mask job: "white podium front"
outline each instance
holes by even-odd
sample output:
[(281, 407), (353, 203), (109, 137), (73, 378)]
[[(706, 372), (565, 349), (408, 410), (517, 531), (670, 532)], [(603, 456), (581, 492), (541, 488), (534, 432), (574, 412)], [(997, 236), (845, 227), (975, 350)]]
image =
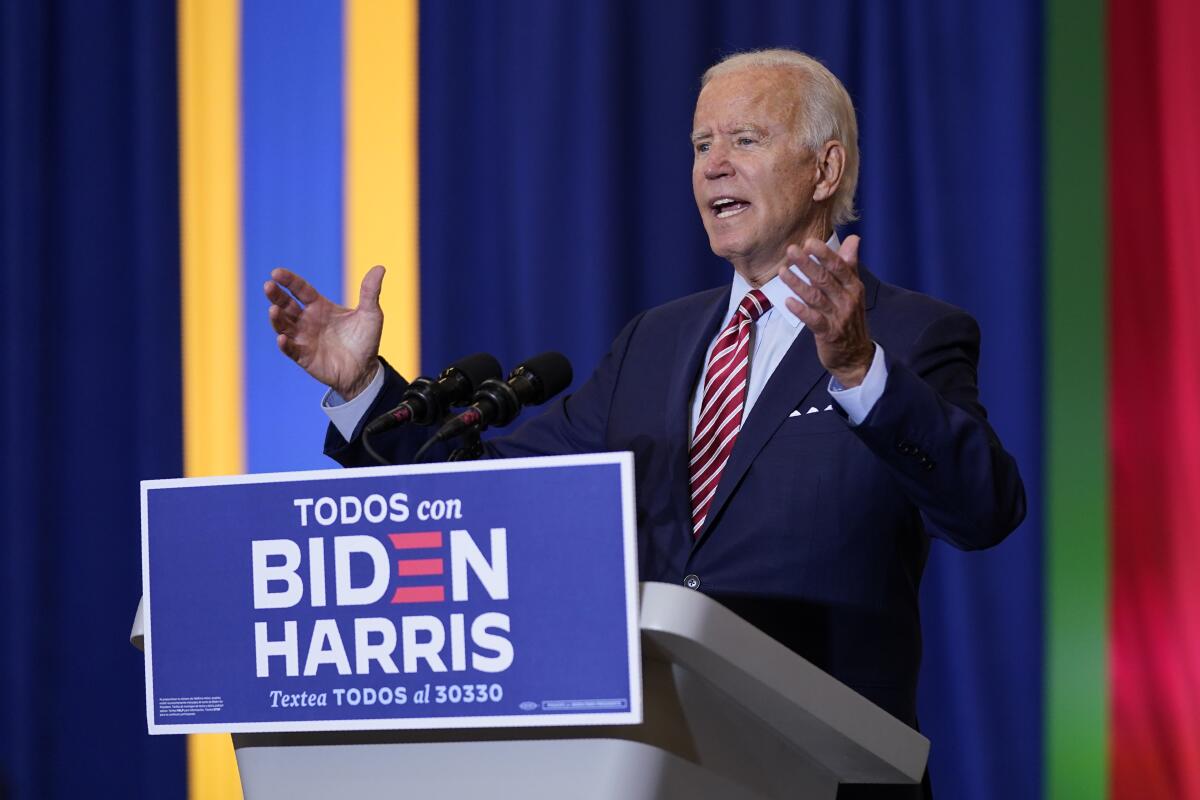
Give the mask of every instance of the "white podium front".
[[(246, 800), (316, 800), (320, 798), (498, 798), (595, 800), (789, 798), (834, 799), (839, 783), (920, 783), (929, 750), (929, 740), (701, 593), (665, 583), (642, 584), (640, 621), (643, 643), (644, 723), (636, 726), (479, 729), (345, 733), (235, 734), (233, 740)], [(140, 636), (136, 620), (132, 637)]]

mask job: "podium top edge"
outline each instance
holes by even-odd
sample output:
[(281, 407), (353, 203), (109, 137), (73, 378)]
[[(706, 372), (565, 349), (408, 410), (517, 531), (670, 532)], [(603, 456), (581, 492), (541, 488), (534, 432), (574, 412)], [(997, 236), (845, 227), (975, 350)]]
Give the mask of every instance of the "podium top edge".
[(146, 479), (139, 481), (142, 491), (184, 487), (313, 481), (355, 477), (406, 475), (441, 474), (605, 465), (609, 464), (632, 468), (634, 455), (629, 451), (615, 452), (480, 460), (476, 461), (364, 467), (333, 467), (325, 469), (194, 477)]

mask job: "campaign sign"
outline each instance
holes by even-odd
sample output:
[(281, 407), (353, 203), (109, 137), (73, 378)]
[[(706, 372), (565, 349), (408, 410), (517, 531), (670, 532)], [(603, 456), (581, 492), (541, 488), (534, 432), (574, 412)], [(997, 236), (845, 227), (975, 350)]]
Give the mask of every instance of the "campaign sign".
[(142, 542), (147, 712), (149, 733), (294, 731), (618, 724), (642, 721), (632, 456), (624, 453), (142, 482)]

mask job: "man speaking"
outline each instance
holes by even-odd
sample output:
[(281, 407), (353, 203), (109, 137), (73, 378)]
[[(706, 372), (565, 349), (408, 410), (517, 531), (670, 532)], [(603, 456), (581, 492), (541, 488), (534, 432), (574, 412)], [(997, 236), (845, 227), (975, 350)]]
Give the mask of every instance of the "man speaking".
[[(733, 265), (732, 285), (682, 298), (634, 317), (581, 389), (505, 437), (486, 443), (489, 457), (629, 450), (635, 454), (640, 578), (684, 585), (711, 595), (775, 638), (915, 728), (916, 688), (921, 651), (917, 592), (932, 536), (967, 550), (995, 545), (1019, 524), (1025, 513), (1024, 491), (1015, 462), (999, 442), (977, 397), (978, 326), (965, 311), (880, 281), (858, 263), (859, 237), (839, 241), (834, 227), (851, 220), (858, 169), (857, 124), (850, 97), (837, 78), (814, 59), (795, 51), (771, 50), (732, 55), (705, 72), (694, 115), (692, 184), (711, 249)], [(376, 267), (365, 276), (357, 309), (338, 308), (293, 272), (275, 270), (265, 288), (280, 349), (331, 390), (323, 403), (332, 420), (325, 451), (347, 467), (369, 464), (359, 436), (366, 421), (399, 403), (407, 382), (377, 356), (383, 320), (378, 303), (384, 268)], [(410, 429), (386, 442), (400, 458), (413, 452), (423, 434)], [(923, 789), (842, 790), (855, 796), (921, 796)]]

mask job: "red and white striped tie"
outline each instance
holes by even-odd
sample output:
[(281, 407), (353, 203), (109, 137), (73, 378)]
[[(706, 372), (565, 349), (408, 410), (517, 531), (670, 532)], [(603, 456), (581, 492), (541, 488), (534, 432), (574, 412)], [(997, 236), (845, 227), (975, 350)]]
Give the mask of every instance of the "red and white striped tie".
[(759, 290), (755, 289), (746, 294), (714, 346), (706, 368), (701, 411), (693, 437), (690, 453), (690, 477), (693, 536), (697, 537), (705, 520), (723, 470), (741, 427), (749, 372), (751, 332), (755, 321), (771, 307), (771, 301)]

